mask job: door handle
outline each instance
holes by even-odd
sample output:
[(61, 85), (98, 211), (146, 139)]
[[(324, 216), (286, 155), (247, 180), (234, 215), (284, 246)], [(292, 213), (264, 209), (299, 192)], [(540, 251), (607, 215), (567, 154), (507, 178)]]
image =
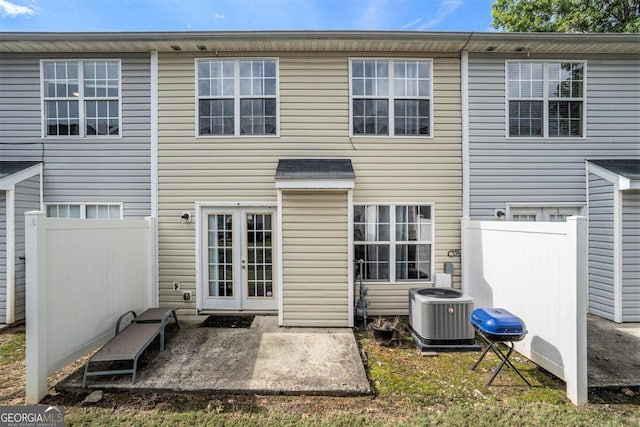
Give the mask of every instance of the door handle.
[(241, 261), (241, 267), (242, 269), (246, 269), (246, 262), (243, 258)]

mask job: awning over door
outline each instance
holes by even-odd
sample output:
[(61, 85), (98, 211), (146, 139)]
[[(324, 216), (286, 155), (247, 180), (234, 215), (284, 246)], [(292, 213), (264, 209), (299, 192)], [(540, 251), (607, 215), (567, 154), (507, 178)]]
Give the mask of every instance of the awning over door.
[(619, 190), (636, 189), (640, 189), (640, 159), (601, 159), (597, 160), (588, 160), (588, 170), (598, 175), (610, 182), (619, 186)]
[(15, 184), (38, 174), (41, 172), (40, 168), (41, 162), (33, 161), (0, 161), (0, 190), (12, 190), (15, 186)]
[(276, 188), (283, 189), (300, 189), (304, 188), (309, 189), (315, 188), (320, 189), (351, 189), (354, 187), (355, 173), (350, 159), (280, 159), (275, 174)]

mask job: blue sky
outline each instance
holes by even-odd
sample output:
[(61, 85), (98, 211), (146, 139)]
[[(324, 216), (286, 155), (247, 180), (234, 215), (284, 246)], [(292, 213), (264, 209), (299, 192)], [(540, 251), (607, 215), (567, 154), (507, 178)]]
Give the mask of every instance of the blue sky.
[(412, 30), (435, 31), (489, 31), (491, 4), (494, 0), (0, 0), (0, 31), (175, 31), (218, 30)]

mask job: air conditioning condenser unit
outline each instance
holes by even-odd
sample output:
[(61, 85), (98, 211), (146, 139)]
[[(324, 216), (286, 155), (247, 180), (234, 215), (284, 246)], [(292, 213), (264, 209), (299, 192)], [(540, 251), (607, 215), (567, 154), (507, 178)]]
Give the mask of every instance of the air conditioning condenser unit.
[(422, 351), (475, 351), (481, 349), (475, 341), (475, 332), (469, 318), (474, 308), (473, 299), (457, 290), (449, 288), (414, 288), (409, 290), (409, 328), (414, 341)]

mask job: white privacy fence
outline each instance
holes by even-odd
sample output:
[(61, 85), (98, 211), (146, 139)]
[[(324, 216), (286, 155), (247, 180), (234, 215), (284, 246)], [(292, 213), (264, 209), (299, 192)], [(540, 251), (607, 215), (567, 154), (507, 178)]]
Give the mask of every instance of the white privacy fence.
[(114, 334), (115, 323), (118, 316), (129, 310), (142, 310), (154, 305), (155, 280), (154, 231), (155, 223), (153, 219), (116, 221), (48, 218), (42, 212), (28, 212), (26, 216), (26, 275), (27, 403), (37, 403), (47, 392), (47, 375), (103, 344)]
[(566, 223), (532, 222), (474, 221), (465, 219), (462, 224), (463, 254), (462, 262), (463, 290), (473, 297), (475, 307), (498, 307), (506, 309), (519, 317), (525, 322), (528, 332), (524, 340), (516, 344), (516, 350), (566, 382), (568, 397), (576, 404), (587, 403), (587, 366), (586, 323), (588, 280), (588, 259), (587, 220), (582, 217), (569, 217)]

